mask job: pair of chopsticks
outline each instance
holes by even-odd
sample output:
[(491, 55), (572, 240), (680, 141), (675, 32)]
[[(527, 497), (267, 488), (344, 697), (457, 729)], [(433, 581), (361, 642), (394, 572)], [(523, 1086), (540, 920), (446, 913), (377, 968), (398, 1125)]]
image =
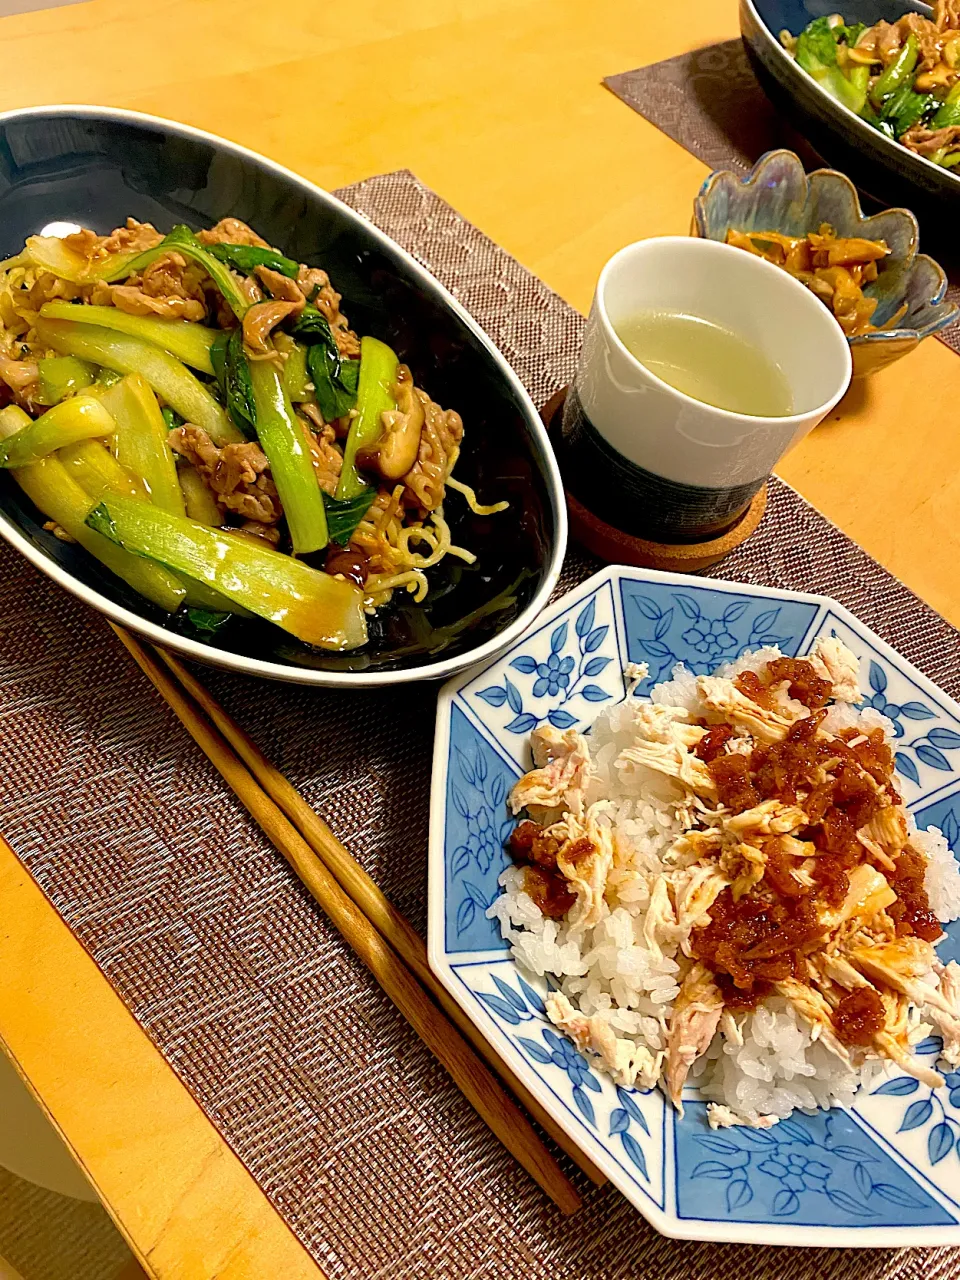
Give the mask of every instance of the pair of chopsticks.
[(162, 649), (148, 649), (126, 631), (110, 624), (131, 655), (330, 919), (491, 1130), (561, 1210), (568, 1215), (580, 1208), (580, 1197), (521, 1110), (477, 1054), (483, 1056), (542, 1127), (595, 1184), (602, 1185), (606, 1177), (578, 1149), (498, 1056), (429, 968), (425, 943), (303, 797), (183, 664)]

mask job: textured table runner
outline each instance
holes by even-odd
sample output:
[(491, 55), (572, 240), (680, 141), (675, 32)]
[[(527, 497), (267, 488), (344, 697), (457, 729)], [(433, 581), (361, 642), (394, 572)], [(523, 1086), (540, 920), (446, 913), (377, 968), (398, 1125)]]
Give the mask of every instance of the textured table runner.
[[(710, 1280), (723, 1275), (754, 1280), (932, 1280), (952, 1274), (952, 1251), (823, 1252), (674, 1242), (658, 1236), (613, 1188), (594, 1189), (573, 1170), (586, 1202), (578, 1217), (565, 1220), (489, 1134), (128, 658), (104, 622), (0, 544), (0, 829), (158, 1048), (331, 1280)], [(309, 690), (203, 670), (203, 678), (422, 931), (425, 922), (427, 825), (435, 698), (428, 686), (380, 692)], [(582, 317), (407, 172), (358, 183), (339, 194), (398, 240), (448, 285), (498, 343), (539, 404), (571, 377), (582, 329)], [(841, 600), (951, 693), (960, 696), (960, 636), (780, 481), (771, 482), (768, 512), (758, 532), (715, 572), (740, 581), (823, 591)], [(567, 587), (599, 567), (574, 549), (565, 563)]]
[[(788, 122), (777, 113), (752, 72), (742, 41), (738, 39), (712, 45), (651, 65), (607, 77), (603, 82), (613, 93), (712, 169), (731, 169), (746, 173), (765, 151), (784, 147), (799, 153), (808, 172), (819, 167), (830, 167)], [(949, 278), (948, 298), (960, 305), (960, 265), (951, 247), (921, 238), (921, 246), (941, 263)], [(960, 322), (942, 331), (937, 337), (960, 355)], [(868, 197), (860, 196), (866, 213), (881, 207)], [(691, 204), (697, 192), (691, 190)]]

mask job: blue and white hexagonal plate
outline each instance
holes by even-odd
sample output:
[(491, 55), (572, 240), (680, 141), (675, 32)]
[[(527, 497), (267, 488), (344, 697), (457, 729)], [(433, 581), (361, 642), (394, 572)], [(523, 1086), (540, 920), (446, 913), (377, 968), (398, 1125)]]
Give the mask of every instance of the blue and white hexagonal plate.
[[(543, 1012), (544, 983), (519, 969), (485, 911), (498, 893), (497, 877), (507, 862), (502, 845), (512, 825), (504, 800), (514, 780), (529, 766), (528, 732), (539, 723), (586, 728), (603, 707), (626, 696), (622, 671), (628, 662), (648, 662), (651, 677), (637, 691), (642, 695), (680, 659), (700, 674), (748, 649), (775, 642), (790, 656), (807, 650), (818, 635), (835, 631), (860, 658), (867, 701), (893, 719), (906, 800), (921, 826), (937, 825), (960, 851), (960, 707), (845, 609), (824, 597), (613, 566), (590, 579), (545, 612), (531, 630), (496, 661), (458, 676), (444, 687), (439, 700), (431, 812), (429, 951), (432, 968), (498, 1051), (584, 1151), (657, 1229), (675, 1237), (778, 1244), (877, 1246), (960, 1244), (960, 1071), (937, 1092), (904, 1075), (858, 1096), (855, 1107), (792, 1117), (769, 1130), (710, 1130), (694, 1091), (680, 1121), (661, 1095), (616, 1088), (551, 1027)], [(939, 949), (944, 958), (960, 957), (960, 922)], [(919, 1046), (934, 1062), (939, 1041)]]

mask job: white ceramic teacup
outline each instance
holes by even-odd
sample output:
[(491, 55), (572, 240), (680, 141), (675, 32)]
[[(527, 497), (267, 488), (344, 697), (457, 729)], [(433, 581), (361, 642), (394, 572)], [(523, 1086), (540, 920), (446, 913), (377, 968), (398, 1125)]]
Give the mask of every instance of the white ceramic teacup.
[[(587, 325), (576, 376), (565, 405), (558, 453), (566, 487), (592, 512), (615, 527), (638, 536), (671, 542), (702, 540), (729, 528), (743, 513), (782, 455), (825, 417), (845, 393), (851, 377), (851, 351), (842, 330), (827, 308), (800, 282), (781, 269), (742, 250), (703, 238), (665, 237), (640, 241), (619, 251), (602, 270)], [(712, 321), (743, 337), (783, 371), (792, 393), (793, 414), (781, 418), (741, 415), (703, 403), (669, 386), (629, 353), (615, 329), (642, 311), (675, 310)]]

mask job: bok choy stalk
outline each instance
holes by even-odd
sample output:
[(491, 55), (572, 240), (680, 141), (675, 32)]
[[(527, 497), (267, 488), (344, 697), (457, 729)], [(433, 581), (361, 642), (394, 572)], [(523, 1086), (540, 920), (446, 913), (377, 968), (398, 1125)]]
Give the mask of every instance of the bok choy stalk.
[(184, 500), (177, 474), (176, 460), (168, 442), (168, 430), (154, 392), (142, 376), (133, 373), (100, 394), (100, 402), (115, 422), (114, 450), (117, 461), (143, 483), (152, 502), (163, 509), (181, 516), (185, 514)]
[[(141, 559), (117, 546), (87, 526), (85, 520), (96, 502), (76, 482), (57, 457), (50, 455), (37, 462), (15, 469), (12, 473), (14, 479), (27, 496), (42, 513), (57, 524), (87, 551), (141, 595), (165, 611), (174, 613), (186, 596), (186, 590), (173, 573), (162, 566)], [(18, 406), (9, 406), (0, 412), (0, 438), (8, 438), (29, 427), (30, 419)]]
[(202, 524), (212, 527), (219, 526), (222, 522), (222, 514), (210, 490), (194, 466), (185, 459), (181, 459), (177, 468), (177, 475), (183, 497), (185, 511), (188, 517)]
[(270, 464), (271, 474), (282, 503), (295, 553), (302, 554), (322, 549), (327, 544), (328, 536), (323, 496), (314, 469), (308, 442), (284, 390), (280, 373), (271, 363), (261, 360), (248, 363), (254, 401), (257, 437)]
[(307, 644), (326, 649), (345, 650), (362, 646), (367, 638), (362, 591), (353, 584), (314, 569), (293, 558), (257, 544), (255, 540), (209, 528), (134, 500), (108, 495), (88, 516), (88, 526), (127, 550), (156, 561), (207, 586), (260, 617), (272, 622)]
[(149, 500), (143, 484), (124, 468), (105, 445), (95, 439), (60, 448), (58, 458), (71, 477), (96, 502), (106, 490), (145, 501)]
[(214, 256), (210, 249), (204, 246), (187, 226), (181, 224), (174, 227), (159, 245), (142, 253), (130, 261), (109, 272), (103, 279), (111, 281), (136, 272), (141, 272), (160, 257), (173, 250), (190, 259), (204, 268), (239, 320), (251, 305), (227, 265)]
[(16, 468), (38, 461), (62, 447), (83, 440), (109, 437), (115, 433), (115, 422), (107, 408), (96, 397), (76, 396), (52, 408), (34, 421), (27, 419), (28, 424), (0, 443), (0, 468)]
[(208, 390), (181, 362), (164, 350), (140, 338), (96, 326), (40, 317), (36, 323), (36, 332), (41, 342), (64, 354), (73, 355), (124, 374), (141, 374), (155, 391), (160, 396), (187, 420), (203, 428), (217, 445), (239, 442), (244, 438)]
[(81, 285), (110, 278), (115, 279), (129, 273), (131, 264), (140, 255), (136, 252), (119, 253), (94, 261), (70, 249), (61, 238), (50, 236), (29, 236), (26, 241), (24, 250), (13, 258), (0, 263), (0, 271), (17, 266), (34, 266), (73, 283)]
[(44, 304), (40, 313), (42, 318), (94, 325), (126, 333), (153, 343), (193, 368), (208, 375), (214, 372), (209, 353), (219, 331), (185, 320), (133, 315), (112, 306), (98, 306), (55, 301)]
[(372, 337), (364, 336), (361, 340), (361, 353), (357, 401), (357, 415), (351, 422), (344, 450), (344, 460), (335, 495), (337, 499), (356, 498), (366, 487), (357, 470), (356, 457), (359, 450), (370, 446), (378, 440), (383, 430), (382, 413), (398, 408), (392, 390), (398, 374), (398, 358), (389, 346)]
[(39, 381), (38, 393), (35, 398), (39, 404), (54, 406), (68, 396), (91, 386), (95, 380), (94, 371), (88, 363), (70, 356), (44, 357), (38, 361)]

